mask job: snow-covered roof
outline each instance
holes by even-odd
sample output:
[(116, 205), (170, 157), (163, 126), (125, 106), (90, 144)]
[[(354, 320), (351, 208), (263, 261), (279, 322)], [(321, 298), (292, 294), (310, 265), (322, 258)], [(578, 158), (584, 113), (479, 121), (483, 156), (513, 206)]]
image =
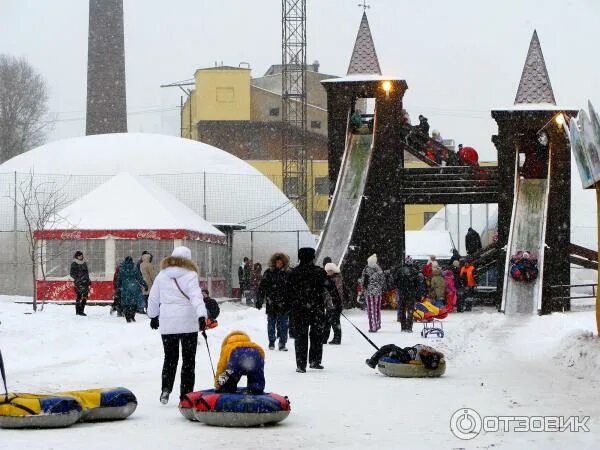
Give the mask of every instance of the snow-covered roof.
[(429, 256), (434, 255), (439, 259), (448, 259), (452, 254), (453, 243), (449, 231), (426, 231), (420, 230), (418, 231), (405, 231), (406, 251), (406, 255), (416, 259), (423, 260), (429, 258)]
[(343, 77), (329, 79), (323, 80), (322, 79), (321, 83), (329, 83), (358, 82), (381, 81), (403, 81), (403, 78), (398, 77), (394, 76), (387, 76), (376, 74), (354, 74)]
[(51, 228), (58, 230), (185, 230), (203, 235), (224, 236), (221, 232), (169, 193), (147, 180), (128, 173), (120, 173), (86, 195), (80, 198), (58, 213), (58, 218)]
[(0, 165), (0, 172), (17, 172), (28, 173), (32, 171), (38, 174), (57, 174), (80, 175), (84, 174), (103, 175), (115, 175), (124, 171), (141, 175), (209, 172), (207, 173), (260, 175), (260, 172), (240, 159), (220, 149), (204, 143), (172, 136), (140, 133), (114, 133), (73, 138), (51, 142), (17, 156)]

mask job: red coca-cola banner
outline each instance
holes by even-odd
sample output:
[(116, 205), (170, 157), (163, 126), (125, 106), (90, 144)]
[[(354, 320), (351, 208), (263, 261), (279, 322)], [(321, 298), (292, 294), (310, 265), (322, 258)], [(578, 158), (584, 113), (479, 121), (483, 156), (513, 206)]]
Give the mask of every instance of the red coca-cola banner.
[(36, 239), (53, 240), (71, 240), (116, 238), (119, 239), (133, 239), (168, 240), (180, 239), (199, 240), (206, 242), (217, 244), (226, 244), (226, 238), (223, 236), (218, 236), (210, 234), (186, 230), (39, 230), (33, 233)]
[[(37, 290), (37, 299), (49, 301), (75, 301), (76, 295), (73, 282), (68, 280), (37, 280), (36, 284)], [(112, 280), (110, 281), (92, 281), (90, 290), (88, 300), (92, 301), (107, 302), (112, 302), (114, 293)], [(213, 279), (211, 296), (220, 298), (225, 296), (225, 279)], [(209, 287), (207, 281), (203, 279), (200, 282), (200, 286), (203, 288)]]

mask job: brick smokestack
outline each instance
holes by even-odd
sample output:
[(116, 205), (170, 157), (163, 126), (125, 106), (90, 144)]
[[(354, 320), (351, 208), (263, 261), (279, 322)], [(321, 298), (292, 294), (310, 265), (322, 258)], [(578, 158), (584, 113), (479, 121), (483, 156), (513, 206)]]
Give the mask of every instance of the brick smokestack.
[(126, 91), (125, 68), (124, 35), (123, 0), (89, 0), (88, 66), (87, 85), (86, 135), (127, 132)]

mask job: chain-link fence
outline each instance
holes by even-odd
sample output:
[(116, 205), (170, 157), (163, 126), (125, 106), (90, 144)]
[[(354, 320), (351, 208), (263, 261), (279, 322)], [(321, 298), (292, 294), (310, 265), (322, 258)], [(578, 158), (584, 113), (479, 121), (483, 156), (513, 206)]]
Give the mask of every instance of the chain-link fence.
[[(243, 225), (245, 229), (234, 233), (232, 274), (234, 285), (237, 281), (237, 264), (245, 255), (251, 258), (266, 265), (271, 252), (284, 251), (295, 257), (297, 248), (307, 245), (314, 246), (315, 240), (292, 202), (283, 195), (274, 182), (262, 175), (239, 175), (201, 172), (197, 173), (145, 175), (141, 177), (161, 187), (210, 223)], [(19, 206), (28, 185), (37, 187), (40, 202), (53, 193), (60, 192), (65, 200), (65, 206), (79, 199), (110, 179), (112, 175), (60, 175), (19, 173), (0, 173), (0, 294), (31, 294), (31, 264), (28, 256), (27, 229), (23, 214)], [(97, 205), (111, 215), (111, 201), (121, 201), (118, 199), (107, 200), (107, 204)], [(118, 225), (118, 217), (113, 221)]]

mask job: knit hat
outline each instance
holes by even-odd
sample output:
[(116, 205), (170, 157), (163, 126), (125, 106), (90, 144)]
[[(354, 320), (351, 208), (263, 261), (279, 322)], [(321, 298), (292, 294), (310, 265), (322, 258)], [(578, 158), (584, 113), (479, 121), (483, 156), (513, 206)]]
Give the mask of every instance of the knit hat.
[(301, 263), (309, 263), (313, 261), (315, 257), (315, 249), (308, 247), (303, 247), (298, 250), (298, 258)]
[(83, 256), (83, 253), (81, 251), (77, 251), (74, 253), (74, 257), (75, 259), (79, 257), (79, 256)]
[(407, 255), (405, 258), (405, 265), (413, 265), (414, 262), (411, 256)]
[(340, 273), (340, 270), (336, 264), (332, 263), (327, 263), (324, 268), (324, 270), (328, 273)]
[(188, 248), (184, 246), (179, 246), (175, 248), (174, 249), (171, 256), (176, 257), (187, 259), (191, 260), (191, 250)]
[(367, 258), (367, 264), (370, 266), (374, 266), (376, 265), (378, 261), (377, 256), (376, 254), (373, 254)]
[(454, 260), (452, 264), (454, 267), (458, 267), (460, 266), (460, 262), (458, 260)]

